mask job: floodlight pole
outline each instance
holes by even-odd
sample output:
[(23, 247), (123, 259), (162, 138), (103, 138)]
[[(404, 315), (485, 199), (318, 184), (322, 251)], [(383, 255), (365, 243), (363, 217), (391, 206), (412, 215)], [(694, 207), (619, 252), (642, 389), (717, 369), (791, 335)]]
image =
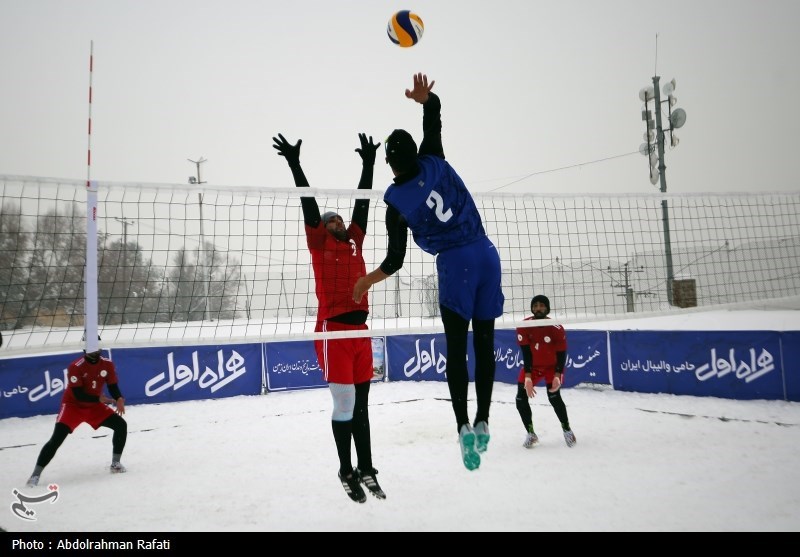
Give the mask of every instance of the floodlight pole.
[[(200, 265), (201, 253), (203, 261), (201, 271), (201, 277), (204, 290), (204, 320), (210, 320), (209, 315), (210, 266), (211, 265), (207, 265), (205, 249), (204, 232), (203, 205), (203, 194), (198, 192), (200, 220), (199, 219), (200, 233), (200, 243), (198, 253), (198, 265)], [(208, 160), (201, 157), (197, 161), (186, 159), (190, 162), (196, 165), (196, 170), (197, 174), (196, 179), (190, 178), (190, 183), (200, 185), (206, 183), (201, 180), (200, 169), (200, 165)]]
[[(661, 193), (667, 193), (665, 171), (666, 166), (664, 160), (664, 143), (665, 135), (663, 129), (662, 122), (660, 88), (659, 86), (660, 76), (656, 75), (652, 77), (653, 83), (655, 102), (657, 141), (657, 146), (659, 162), (660, 188)], [(661, 203), (662, 207), (662, 218), (664, 235), (667, 281), (667, 299), (670, 306), (673, 306), (673, 288), (674, 276), (670, 235), (668, 203), (666, 199), (662, 199)]]
[[(132, 274), (129, 270), (130, 268), (127, 259), (127, 249), (128, 245), (127, 238), (127, 232), (128, 226), (134, 225), (137, 221), (132, 220), (129, 221), (115, 216), (114, 219), (122, 224), (123, 228), (123, 234), (122, 257), (121, 266), (123, 274), (123, 278), (125, 283), (125, 291), (131, 291)], [(121, 321), (123, 324), (127, 323), (127, 318), (124, 309), (121, 317)]]

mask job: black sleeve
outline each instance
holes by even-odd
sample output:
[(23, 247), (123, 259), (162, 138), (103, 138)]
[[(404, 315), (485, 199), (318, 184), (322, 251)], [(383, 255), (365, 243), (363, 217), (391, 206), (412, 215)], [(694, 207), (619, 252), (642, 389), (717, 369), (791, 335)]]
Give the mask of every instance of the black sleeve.
[(439, 97), (433, 93), (429, 93), (429, 98), (423, 105), (423, 139), (419, 148), (419, 155), (433, 155), (445, 159), (443, 148), (441, 132), (442, 128), (441, 115), (441, 103)]
[(114, 400), (118, 400), (117, 399), (122, 397), (123, 396), (121, 392), (117, 383), (113, 384), (109, 384), (107, 385), (109, 393)]
[(403, 265), (407, 247), (407, 232), (408, 228), (407, 223), (402, 215), (391, 205), (387, 203), (386, 216), (386, 226), (388, 238), (388, 248), (386, 257), (380, 265), (380, 269), (387, 275), (391, 275), (400, 269)]
[[(369, 199), (360, 199), (355, 202), (352, 218), (352, 222), (356, 223), (366, 235), (367, 230), (369, 207)], [(371, 190), (373, 185), (374, 163), (370, 164), (363, 164), (360, 180), (358, 186), (358, 190), (367, 189)]]
[[(321, 221), (321, 217), (318, 205), (314, 197), (301, 197), (301, 204), (303, 212), (305, 224), (313, 228), (317, 227)], [(291, 166), (290, 167), (295, 183), (296, 187), (305, 188), (310, 187), (301, 165)]]
[(100, 402), (99, 396), (95, 395), (91, 395), (85, 392), (81, 386), (75, 386), (71, 387), (73, 394), (78, 401), (83, 402)]
[(556, 357), (557, 361), (555, 367), (555, 373), (563, 373), (566, 364), (567, 352), (565, 351), (560, 351), (556, 353)]
[(532, 353), (531, 349), (529, 345), (521, 345), (520, 347), (522, 352), (524, 368), (525, 372), (531, 372), (532, 368), (533, 360)]

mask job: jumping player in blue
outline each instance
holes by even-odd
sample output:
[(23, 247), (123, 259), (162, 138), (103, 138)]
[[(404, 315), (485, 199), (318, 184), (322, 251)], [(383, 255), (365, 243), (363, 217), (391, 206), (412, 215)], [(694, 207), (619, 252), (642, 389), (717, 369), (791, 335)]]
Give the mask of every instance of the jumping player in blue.
[[(434, 81), (429, 82), (425, 74), (416, 74), (413, 78), (413, 88), (405, 91), (406, 97), (423, 105), (423, 139), (418, 152), (415, 141), (407, 131), (396, 128), (385, 142), (386, 160), (396, 177), (385, 193), (388, 252), (380, 266), (356, 282), (353, 295), (357, 303), (371, 286), (386, 279), (403, 266), (407, 245), (407, 230), (411, 229), (415, 243), (426, 252), (436, 256), (440, 308), (447, 346), (446, 375), (456, 421), (463, 462), (468, 471), (480, 467), (480, 454), (486, 451), (490, 437), (488, 425), (495, 371), (494, 336), (495, 319), (502, 315), (504, 300), (501, 285), (501, 269), (499, 253), (486, 234), (474, 200), (456, 171), (445, 160), (441, 135), (441, 104), (437, 95), (431, 92)], [(470, 424), (467, 404), (469, 381), (467, 365), (468, 330), (472, 321), (477, 407), (475, 418)]]

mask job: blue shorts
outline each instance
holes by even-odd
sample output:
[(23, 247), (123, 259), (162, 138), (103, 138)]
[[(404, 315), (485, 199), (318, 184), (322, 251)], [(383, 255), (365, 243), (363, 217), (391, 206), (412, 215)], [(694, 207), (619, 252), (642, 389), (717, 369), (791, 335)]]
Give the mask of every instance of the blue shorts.
[(475, 242), (439, 253), (436, 260), (438, 275), (439, 303), (458, 314), (466, 320), (490, 320), (501, 316), (503, 312), (504, 298), (501, 285), (501, 268), (498, 250), (486, 236)]

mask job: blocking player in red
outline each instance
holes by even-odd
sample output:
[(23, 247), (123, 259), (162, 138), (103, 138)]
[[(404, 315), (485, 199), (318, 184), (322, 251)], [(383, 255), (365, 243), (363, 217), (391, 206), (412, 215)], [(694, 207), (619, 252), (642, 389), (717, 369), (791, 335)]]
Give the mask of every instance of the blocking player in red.
[[(378, 483), (372, 461), (368, 402), (373, 366), (371, 337), (366, 336), (344, 338), (326, 338), (314, 342), (318, 360), (333, 399), (332, 428), (339, 459), (339, 479), (349, 497), (360, 504), (367, 500), (361, 483), (377, 498), (385, 500), (386, 496)], [(367, 330), (368, 302), (366, 297), (357, 304), (352, 298), (353, 287), (358, 277), (366, 274), (362, 250), (368, 222), (369, 199), (359, 199), (355, 201), (350, 225), (346, 227), (341, 216), (333, 210), (321, 215), (315, 197), (301, 197), (307, 243), (311, 256), (318, 307), (315, 332), (353, 331)], [(296, 187), (310, 187), (299, 161), (301, 139), (293, 146), (279, 133), (272, 145), (290, 166)], [(356, 149), (362, 159), (362, 171), (357, 189), (371, 189), (376, 151), (381, 143), (373, 144), (372, 138), (360, 133), (360, 147)], [(355, 445), (359, 467), (353, 469), (351, 458), (351, 443)]]

